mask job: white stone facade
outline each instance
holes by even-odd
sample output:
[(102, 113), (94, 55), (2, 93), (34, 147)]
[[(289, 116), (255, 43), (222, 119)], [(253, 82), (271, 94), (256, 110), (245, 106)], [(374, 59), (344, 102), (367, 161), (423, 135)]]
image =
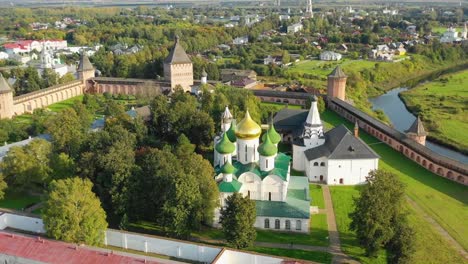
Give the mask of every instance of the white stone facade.
[(256, 221), (254, 226), (257, 228), (267, 230), (294, 232), (309, 233), (309, 219), (286, 218), (280, 217), (271, 217), (257, 216)]

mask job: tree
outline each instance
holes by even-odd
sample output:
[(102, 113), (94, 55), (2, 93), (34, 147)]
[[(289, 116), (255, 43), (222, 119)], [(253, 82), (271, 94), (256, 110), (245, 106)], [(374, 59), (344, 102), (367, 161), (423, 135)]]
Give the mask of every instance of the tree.
[(92, 183), (87, 179), (82, 179), (75, 177), (51, 182), (44, 206), (43, 211), (43, 220), (47, 235), (56, 239), (63, 240), (67, 242), (80, 243), (85, 243), (89, 245), (97, 245), (103, 242), (104, 237), (104, 233), (107, 227), (106, 215), (100, 204), (100, 201), (92, 191)]
[(398, 221), (396, 221), (395, 234), (394, 236), (387, 246), (388, 253), (388, 263), (393, 263), (402, 264), (411, 263), (411, 257), (415, 251), (415, 231), (409, 226), (405, 216), (403, 215), (399, 217)]
[(254, 225), (256, 218), (255, 207), (255, 203), (247, 197), (243, 197), (240, 193), (234, 193), (226, 199), (226, 206), (221, 209), (220, 223), (221, 223), (223, 232), (228, 243), (235, 248), (245, 248), (253, 245), (253, 243), (256, 237), (256, 232)]
[(0, 199), (1, 201), (4, 197), (6, 188), (7, 188), (7, 183), (5, 181), (4, 176), (0, 171)]
[(398, 180), (397, 176), (389, 172), (381, 170), (377, 170), (369, 173), (368, 184), (361, 190), (359, 198), (355, 199), (356, 208), (350, 215), (352, 220), (351, 225), (351, 229), (356, 231), (357, 237), (360, 243), (365, 248), (367, 256), (375, 256), (379, 249), (383, 248), (391, 241), (395, 234), (396, 224), (400, 216), (402, 203), (404, 196), (404, 185)]
[(0, 169), (9, 185), (12, 187), (20, 190), (37, 186), (42, 186), (48, 183), (51, 170), (49, 166), (49, 158), (52, 148), (50, 143), (42, 139), (35, 139), (27, 145), (23, 147), (16, 146), (11, 148), (6, 157), (4, 157), (3, 161), (0, 165)]

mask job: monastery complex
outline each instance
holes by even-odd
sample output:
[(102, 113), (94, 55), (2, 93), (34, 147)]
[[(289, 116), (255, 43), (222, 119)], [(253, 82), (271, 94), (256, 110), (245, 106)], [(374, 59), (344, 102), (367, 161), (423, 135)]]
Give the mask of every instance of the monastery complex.
[[(217, 179), (223, 182), (221, 190), (233, 190), (241, 192), (267, 204), (271, 201), (287, 202), (291, 193), (304, 192), (303, 183), (289, 174), (291, 168), (305, 173), (309, 181), (331, 184), (343, 184), (348, 185), (365, 183), (368, 172), (378, 168), (378, 156), (359, 137), (359, 130), (365, 131), (425, 168), (441, 176), (468, 186), (468, 166), (460, 162), (447, 158), (432, 151), (424, 146), (427, 133), (418, 117), (406, 133), (402, 133), (359, 110), (346, 101), (346, 75), (338, 65), (328, 77), (327, 93), (324, 97), (328, 108), (355, 124), (354, 132), (341, 125), (329, 131), (324, 130), (315, 101), (310, 94), (259, 90), (253, 90), (254, 94), (262, 100), (287, 102), (292, 100), (303, 105), (309, 100), (313, 101), (310, 109), (303, 110), (283, 109), (276, 114), (267, 136), (263, 136), (260, 144), (261, 129), (247, 114), (238, 125), (227, 109), (223, 118), (223, 134), (216, 138), (221, 142), (230, 142), (235, 146), (233, 151), (228, 143), (230, 153), (222, 153), (227, 149), (221, 148), (215, 156), (215, 164), (218, 174)], [(8, 118), (25, 113), (30, 113), (37, 109), (86, 93), (137, 94), (151, 96), (162, 93), (170, 93), (176, 86), (180, 86), (187, 92), (193, 92), (201, 84), (207, 83), (207, 73), (203, 72), (201, 80), (193, 81), (193, 64), (176, 37), (175, 43), (164, 63), (164, 80), (130, 79), (106, 77), (96, 77), (94, 68), (85, 54), (81, 56), (77, 72), (78, 80), (65, 84), (55, 86), (19, 96), (14, 96), (13, 91), (5, 79), (0, 75), (0, 118)], [(277, 145), (280, 141), (292, 144), (292, 157), (277, 151)], [(298, 219), (290, 219), (289, 228), (296, 230), (296, 220), (307, 219), (307, 215), (298, 214)], [(280, 225), (282, 229), (286, 229), (286, 222), (281, 220)], [(263, 220), (259, 220), (258, 227), (266, 226)], [(309, 230), (305, 225), (298, 231)]]

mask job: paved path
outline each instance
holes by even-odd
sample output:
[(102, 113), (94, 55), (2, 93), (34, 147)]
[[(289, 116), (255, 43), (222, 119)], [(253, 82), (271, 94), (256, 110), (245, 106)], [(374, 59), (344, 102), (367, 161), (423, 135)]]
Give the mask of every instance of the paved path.
[(337, 229), (336, 220), (334, 212), (333, 205), (328, 185), (322, 185), (322, 189), (325, 205), (325, 212), (326, 210), (328, 228), (330, 244), (329, 248), (330, 250), (329, 252), (333, 254), (332, 263), (359, 263), (359, 262), (351, 258), (342, 252), (341, 248), (341, 244), (339, 234)]
[(40, 203), (37, 203), (25, 209), (24, 211), (28, 213), (32, 213), (35, 210), (43, 207), (43, 202), (38, 202)]
[(413, 200), (408, 196), (406, 194), (406, 199), (409, 204), (419, 213), (420, 213), (427, 222), (434, 227), (434, 229), (456, 249), (458, 253), (466, 259), (468, 259), (468, 253), (451, 235), (430, 216)]

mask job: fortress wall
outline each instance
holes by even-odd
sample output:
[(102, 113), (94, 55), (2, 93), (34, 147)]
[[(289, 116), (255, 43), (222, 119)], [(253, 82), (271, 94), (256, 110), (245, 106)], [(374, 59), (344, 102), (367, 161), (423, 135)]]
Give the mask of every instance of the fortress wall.
[(66, 100), (79, 95), (83, 94), (83, 83), (78, 80), (64, 84), (56, 85), (48, 88), (36, 91), (26, 94), (14, 97), (13, 100), (13, 110), (14, 114), (19, 115), (26, 113), (32, 113), (35, 109), (40, 108), (46, 107), (54, 103)]
[(168, 83), (154, 81), (150, 80), (140, 79), (127, 79), (123, 78), (101, 77), (96, 77), (88, 80), (88, 90), (85, 92), (92, 93), (102, 94), (106, 92), (112, 94), (137, 95), (141, 95), (148, 96), (152, 97), (162, 93), (170, 88), (170, 84)]
[(288, 104), (293, 104), (297, 105), (306, 106), (308, 101), (313, 99), (313, 95), (307, 93), (293, 92), (287, 92), (267, 90), (258, 90), (252, 89), (252, 93), (262, 101), (267, 102), (274, 102)]
[(332, 98), (328, 103), (328, 107), (335, 112), (353, 123), (357, 121), (360, 128), (378, 139), (430, 171), (440, 176), (468, 186), (468, 166), (458, 161), (446, 157), (434, 152), (426, 147), (416, 142), (408, 137), (404, 134), (361, 111), (357, 109), (353, 106), (337, 98)]

